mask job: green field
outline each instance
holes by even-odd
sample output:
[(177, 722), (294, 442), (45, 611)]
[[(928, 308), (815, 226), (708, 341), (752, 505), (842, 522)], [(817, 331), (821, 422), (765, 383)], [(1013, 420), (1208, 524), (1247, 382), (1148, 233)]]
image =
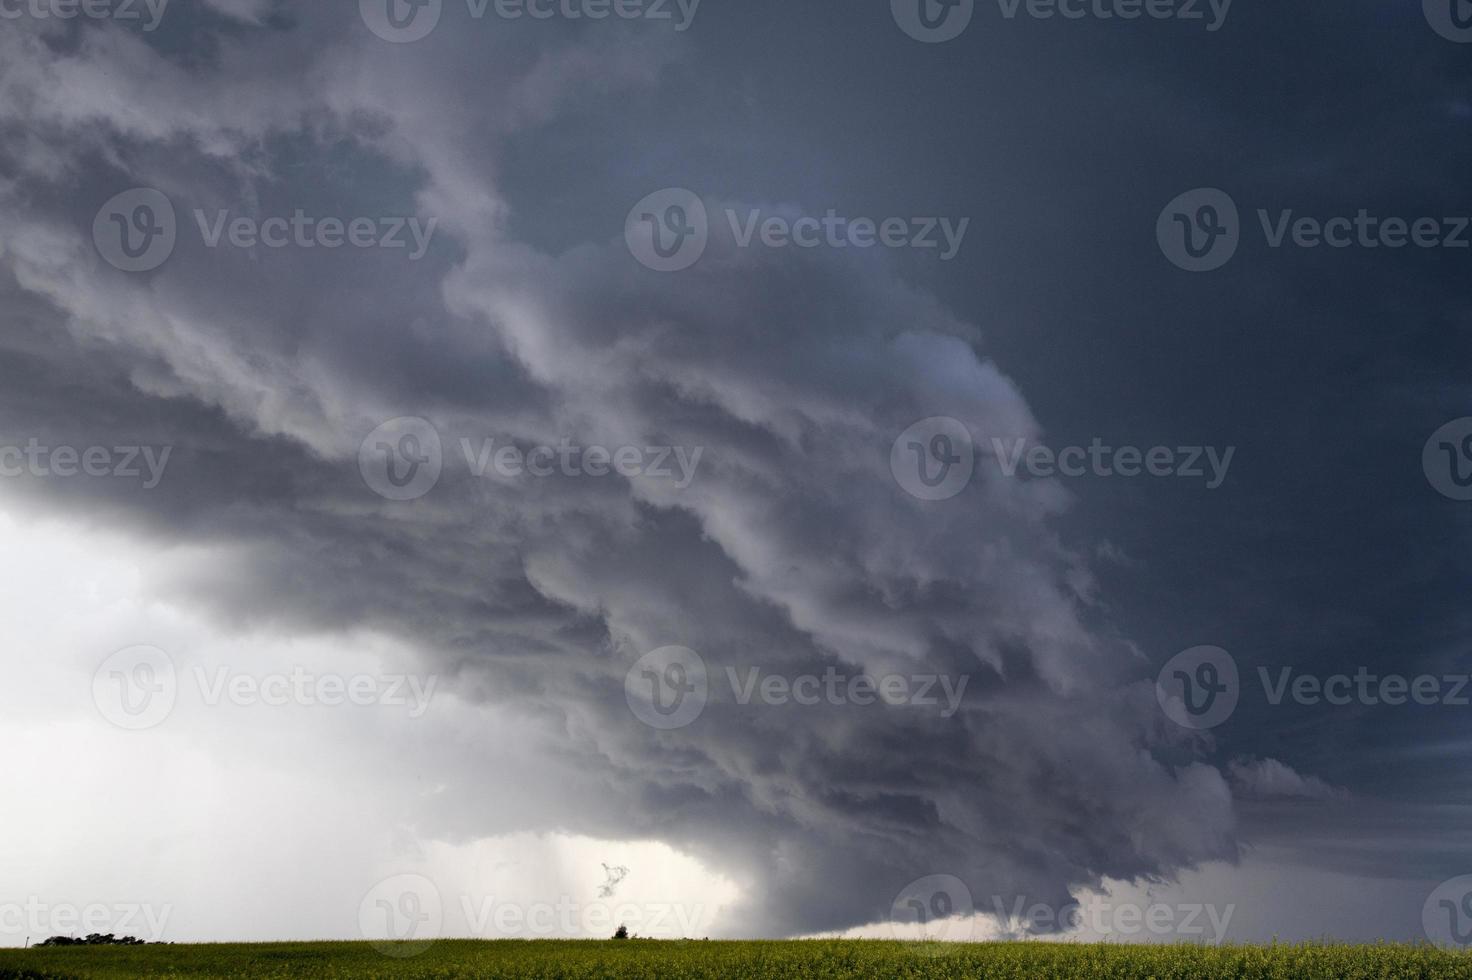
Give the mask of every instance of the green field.
[(917, 978), (1181, 978), (1472, 978), (1472, 955), (1413, 946), (1147, 946), (1025, 943), (954, 945), (861, 941), (746, 942), (630, 942), (442, 941), (409, 958), (393, 958), (368, 943), (336, 943), (67, 948), (34, 950), (0, 950), (0, 979), (169, 977), (174, 978), (580, 978), (688, 980), (719, 977), (750, 978), (906, 977)]

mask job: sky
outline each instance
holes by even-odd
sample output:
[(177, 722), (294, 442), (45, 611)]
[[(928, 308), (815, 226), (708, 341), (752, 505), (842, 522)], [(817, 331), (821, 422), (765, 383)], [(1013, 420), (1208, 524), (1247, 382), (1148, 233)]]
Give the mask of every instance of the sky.
[(1472, 691), (1466, 606), (1472, 509), (1472, 388), (1468, 387), (1472, 10), (1464, 0), (1351, 0), (1329, 7), (1218, 0), (872, 0), (797, 5), (766, 0), (0, 0), (0, 701), (0, 945), (101, 930), (163, 941), (605, 937), (618, 925), (659, 938), (816, 936), (1250, 942), (1323, 938), (1472, 944)]

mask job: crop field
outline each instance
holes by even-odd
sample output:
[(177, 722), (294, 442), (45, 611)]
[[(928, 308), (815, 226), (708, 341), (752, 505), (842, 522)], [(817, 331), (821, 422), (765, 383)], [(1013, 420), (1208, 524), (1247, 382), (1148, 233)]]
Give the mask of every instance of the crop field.
[(630, 940), (597, 942), (511, 941), (441, 941), (429, 947), (396, 948), (366, 943), (326, 943), (68, 948), (0, 951), (0, 980), (36, 980), (56, 978), (373, 978), (577, 978), (581, 980), (695, 980), (699, 978), (1080, 978), (1325, 978), (1472, 978), (1472, 955), (1422, 946), (1375, 945), (1181, 946), (1090, 945), (1037, 943), (939, 944), (870, 941), (680, 942)]

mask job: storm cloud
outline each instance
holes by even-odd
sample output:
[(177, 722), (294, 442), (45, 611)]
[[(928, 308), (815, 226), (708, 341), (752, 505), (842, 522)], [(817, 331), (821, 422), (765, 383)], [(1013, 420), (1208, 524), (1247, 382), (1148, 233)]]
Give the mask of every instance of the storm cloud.
[[(1059, 479), (1008, 479), (986, 456), (991, 441), (1052, 438), (991, 338), (1017, 329), (1010, 303), (997, 303), (998, 323), (959, 313), (924, 259), (869, 249), (752, 247), (721, 233), (725, 210), (821, 214), (836, 203), (822, 154), (745, 113), (757, 96), (704, 61), (729, 13), (702, 9), (689, 32), (661, 22), (476, 20), (448, 1), (434, 33), (406, 45), (378, 37), (352, 4), (175, 3), (156, 32), (116, 22), (14, 21), (0, 33), (0, 286), (6, 317), (0, 360), (0, 422), (16, 444), (173, 447), (160, 485), (18, 478), (6, 490), (28, 506), (128, 530), (167, 550), (209, 545), (214, 559), (174, 569), (167, 590), (229, 626), (342, 636), (366, 627), (420, 652), (458, 696), (518, 720), (518, 754), (556, 776), (487, 790), (451, 782), (410, 817), (425, 840), (546, 831), (670, 844), (742, 884), (742, 903), (714, 929), (725, 935), (795, 935), (881, 922), (905, 884), (935, 872), (959, 876), (979, 894), (1065, 899), (1111, 880), (1153, 883), (1241, 853), (1237, 797), (1335, 801), (1336, 789), (1273, 758), (1228, 764), (1212, 735), (1175, 726), (1157, 705), (1154, 672), (1169, 653), (1129, 630), (1103, 579), (1131, 566), (1114, 529), (1080, 528), (1080, 490)], [(745, 702), (728, 678), (756, 675), (966, 678), (955, 713), (917, 703)], [(625, 214), (641, 197), (665, 187), (692, 187), (713, 218), (701, 260), (676, 274), (646, 269), (624, 243)], [(978, 438), (976, 478), (947, 500), (921, 500), (891, 472), (891, 448), (911, 425), (937, 416), (957, 420)], [(660, 731), (629, 708), (625, 680), (642, 656), (669, 646), (695, 650), (707, 668), (708, 704), (689, 725)], [(134, 187), (158, 190), (174, 208), (177, 242), (158, 269), (119, 270), (92, 240), (98, 209)], [(386, 500), (364, 477), (365, 440), (387, 422), (422, 419), (438, 441), (439, 479), (412, 500)], [(627, 447), (685, 461), (684, 482), (650, 470), (507, 472), (487, 464), (498, 448)], [(371, 219), (364, 246), (233, 244), (220, 220), (290, 218)], [(720, 155), (755, 153), (743, 140), (814, 171), (779, 191), (718, 179)], [(1007, 266), (1003, 244), (978, 220), (961, 254), (994, 275)], [(384, 220), (419, 220), (419, 248), (381, 248)], [(680, 138), (650, 139), (651, 116), (677, 121), (694, 114)], [(730, 135), (713, 134), (710, 114), (734, 111)], [(1110, 80), (1120, 93), (1143, 91), (1122, 72)]]

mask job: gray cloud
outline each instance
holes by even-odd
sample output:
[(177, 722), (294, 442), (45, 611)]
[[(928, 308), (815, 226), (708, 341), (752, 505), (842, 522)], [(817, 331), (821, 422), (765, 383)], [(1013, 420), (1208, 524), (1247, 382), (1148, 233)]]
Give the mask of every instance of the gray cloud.
[(1228, 773), (1234, 792), (1244, 798), (1265, 800), (1284, 799), (1324, 800), (1343, 799), (1347, 794), (1318, 778), (1300, 774), (1291, 767), (1275, 759), (1236, 759), (1228, 766)]
[[(550, 827), (613, 838), (665, 839), (746, 884), (747, 901), (723, 932), (777, 934), (842, 928), (883, 918), (903, 884), (934, 871), (955, 874), (997, 893), (1055, 896), (1108, 879), (1153, 879), (1238, 853), (1231, 783), (1209, 761), (1212, 745), (1173, 730), (1159, 717), (1140, 657), (1111, 627), (1087, 558), (1056, 530), (1071, 501), (1054, 484), (981, 477), (957, 500), (932, 505), (908, 497), (888, 474), (889, 445), (916, 419), (947, 414), (979, 433), (1040, 431), (1021, 390), (982, 350), (987, 325), (967, 324), (874, 257), (713, 248), (686, 274), (659, 277), (631, 261), (614, 224), (554, 251), (515, 239), (509, 226), (530, 220), (498, 185), (498, 170), (519, 144), (651, 91), (690, 54), (680, 38), (571, 31), (519, 36), (442, 31), (411, 53), (378, 42), (349, 14), (313, 5), (276, 24), (269, 4), (218, 1), (189, 21), (187, 38), (146, 39), (109, 24), (64, 31), (33, 25), (0, 35), (0, 200), (9, 370), (0, 409), (8, 432), (60, 440), (150, 439), (177, 446), (169, 478), (157, 493), (21, 483), (14, 492), (174, 543), (215, 543), (228, 558), (168, 584), (229, 622), (329, 631), (368, 625), (408, 639), (439, 660), (462, 693), (525, 715), (526, 754), (554, 762), (560, 783), (527, 788), (534, 801), (489, 814), (483, 789), (455, 786), (417, 815), (420, 832), (452, 838)], [(210, 251), (187, 235), (161, 271), (130, 277), (100, 262), (89, 239), (92, 212), (116, 192), (139, 184), (164, 190), (187, 227), (191, 210), (436, 215), (443, 237), (420, 264), (392, 255)], [(453, 465), (428, 497), (397, 505), (370, 494), (356, 470), (358, 444), (379, 422), (408, 414), (432, 420), (453, 457), (459, 439), (704, 448), (700, 477), (683, 491), (656, 479), (477, 481)], [(716, 673), (730, 665), (792, 676), (831, 669), (973, 675), (964, 708), (951, 719), (908, 706), (747, 706), (718, 691), (696, 724), (664, 734), (641, 725), (624, 704), (623, 675), (641, 654), (673, 643), (696, 649)], [(1262, 763), (1230, 772), (1238, 786), (1286, 786)]]

